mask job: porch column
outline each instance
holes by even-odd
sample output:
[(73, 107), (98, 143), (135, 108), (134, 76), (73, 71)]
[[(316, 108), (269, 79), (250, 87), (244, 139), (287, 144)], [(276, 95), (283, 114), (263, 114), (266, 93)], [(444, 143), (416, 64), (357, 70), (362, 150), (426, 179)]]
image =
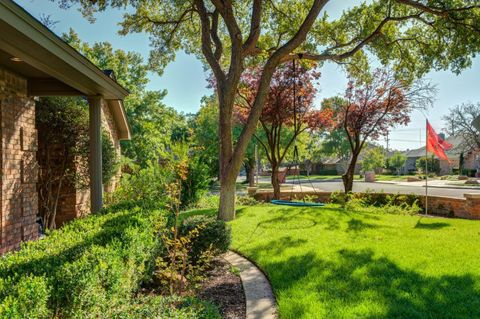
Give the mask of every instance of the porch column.
[(102, 170), (101, 119), (101, 112), (102, 96), (93, 96), (88, 97), (89, 109), (89, 152), (90, 188), (91, 213), (99, 211), (103, 205), (103, 199)]

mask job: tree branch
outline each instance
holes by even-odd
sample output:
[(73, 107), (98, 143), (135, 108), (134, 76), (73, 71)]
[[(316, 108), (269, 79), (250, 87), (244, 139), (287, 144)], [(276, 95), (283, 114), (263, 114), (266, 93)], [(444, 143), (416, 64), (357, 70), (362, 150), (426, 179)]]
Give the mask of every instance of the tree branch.
[(202, 51), (206, 59), (213, 71), (217, 80), (217, 83), (221, 83), (226, 80), (226, 76), (221, 67), (212, 50), (212, 44), (210, 36), (210, 23), (207, 11), (204, 4), (203, 0), (195, 0), (195, 5), (199, 14), (201, 23), (201, 31), (202, 47)]
[(250, 30), (249, 35), (247, 39), (243, 45), (243, 54), (248, 55), (255, 47), (258, 41), (261, 31), (260, 26), (262, 11), (262, 0), (254, 0), (253, 3)]

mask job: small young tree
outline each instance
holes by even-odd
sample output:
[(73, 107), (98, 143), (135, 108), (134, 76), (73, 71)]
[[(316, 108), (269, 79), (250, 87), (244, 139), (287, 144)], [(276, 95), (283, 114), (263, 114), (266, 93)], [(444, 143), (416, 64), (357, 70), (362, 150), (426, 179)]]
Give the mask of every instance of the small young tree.
[(416, 167), (419, 172), (426, 173), (425, 170), (426, 165), (427, 165), (428, 173), (438, 173), (440, 169), (439, 162), (434, 156), (435, 155), (432, 155), (427, 157), (425, 156), (421, 157), (416, 160)]
[(36, 124), (40, 134), (37, 158), (39, 166), (39, 181), (38, 185), (39, 191), (40, 213), (43, 218), (45, 227), (51, 229), (56, 227), (55, 221), (59, 204), (59, 200), (63, 189), (70, 186), (80, 189), (88, 187), (88, 115), (85, 101), (77, 98), (41, 98), (36, 104)]
[(461, 152), (459, 156), (459, 175), (464, 175), (464, 167), (465, 163), (464, 152)]
[(393, 73), (386, 71), (376, 70), (367, 81), (359, 80), (350, 80), (345, 95), (345, 103), (341, 104), (338, 113), (338, 122), (346, 133), (351, 152), (351, 158), (346, 173), (342, 176), (345, 192), (348, 193), (352, 191), (355, 167), (360, 153), (368, 140), (375, 140), (386, 133), (388, 129), (400, 125), (407, 125), (410, 121), (410, 112), (415, 108), (426, 108), (430, 103), (435, 88), (421, 81), (417, 81), (410, 84), (400, 79)]
[[(314, 81), (319, 78), (319, 74), (311, 69), (303, 66), (294, 67), (292, 62), (279, 67), (273, 76), (269, 93), (259, 120), (261, 125), (260, 132), (253, 135), (263, 148), (272, 170), (271, 182), (273, 187), (275, 200), (280, 197), (280, 188), (279, 169), (291, 147), (301, 133), (307, 130), (318, 130), (326, 128), (333, 124), (331, 109), (316, 110), (312, 108), (316, 90), (314, 86)], [(236, 107), (236, 114), (241, 123), (245, 124), (250, 116), (259, 85), (261, 72), (257, 69), (252, 68), (245, 71), (241, 81)]]
[[(56, 228), (55, 220), (58, 212), (59, 202), (62, 192), (69, 188), (76, 190), (86, 189), (89, 185), (88, 161), (89, 151), (88, 116), (88, 108), (86, 102), (79, 98), (55, 97), (57, 98), (41, 98), (36, 105), (36, 126), (40, 134), (37, 156), (39, 168), (39, 180), (38, 185), (40, 208), (40, 212), (46, 228), (51, 229)], [(106, 131), (102, 131), (102, 166), (103, 184), (108, 183), (118, 170), (118, 158), (112, 142)]]
[(403, 154), (400, 152), (396, 151), (389, 159), (388, 161), (389, 167), (395, 170), (398, 176), (399, 175), (400, 175), (401, 168), (404, 166), (407, 159), (407, 157)]
[(365, 152), (362, 162), (362, 168), (364, 172), (370, 171), (374, 171), (375, 169), (382, 168), (385, 166), (385, 156), (383, 150), (377, 147), (369, 149)]

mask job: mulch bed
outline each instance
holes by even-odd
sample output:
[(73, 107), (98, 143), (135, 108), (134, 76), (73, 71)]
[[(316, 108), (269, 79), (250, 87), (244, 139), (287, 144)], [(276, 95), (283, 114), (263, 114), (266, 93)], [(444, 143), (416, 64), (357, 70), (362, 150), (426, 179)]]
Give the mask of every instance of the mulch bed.
[(246, 302), (242, 284), (240, 277), (231, 272), (231, 266), (227, 261), (220, 257), (217, 257), (214, 261), (212, 270), (208, 274), (208, 278), (202, 286), (198, 295), (199, 298), (210, 301), (219, 307), (222, 317), (228, 319), (244, 319), (246, 316), (246, 311), (245, 306)]

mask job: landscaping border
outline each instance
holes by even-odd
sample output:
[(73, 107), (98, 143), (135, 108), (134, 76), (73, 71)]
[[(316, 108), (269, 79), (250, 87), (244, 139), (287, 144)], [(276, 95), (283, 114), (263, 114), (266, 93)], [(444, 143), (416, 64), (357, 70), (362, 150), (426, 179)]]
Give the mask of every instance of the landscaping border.
[[(459, 198), (440, 196), (428, 196), (428, 208), (429, 214), (437, 215), (445, 217), (453, 217), (476, 220), (480, 220), (480, 194), (472, 193), (474, 194), (465, 193), (463, 198)], [(299, 199), (306, 197), (310, 197), (319, 202), (328, 203), (331, 201), (331, 196), (333, 192), (323, 191), (297, 191), (293, 192), (289, 191), (282, 191), (280, 194), (280, 199), (288, 200), (292, 198)], [(379, 193), (356, 192), (355, 195), (374, 196), (403, 196), (412, 197), (416, 198), (421, 209), (425, 207), (425, 196), (412, 194), (399, 194), (379, 192)], [(257, 201), (270, 202), (273, 198), (273, 191), (269, 190), (258, 190), (253, 196)]]
[(264, 273), (256, 266), (246, 258), (232, 251), (230, 251), (225, 254), (224, 258), (233, 266), (239, 270), (242, 283), (244, 290), (246, 302), (246, 319), (274, 319), (278, 318), (277, 313), (277, 308), (275, 298), (270, 284)]

